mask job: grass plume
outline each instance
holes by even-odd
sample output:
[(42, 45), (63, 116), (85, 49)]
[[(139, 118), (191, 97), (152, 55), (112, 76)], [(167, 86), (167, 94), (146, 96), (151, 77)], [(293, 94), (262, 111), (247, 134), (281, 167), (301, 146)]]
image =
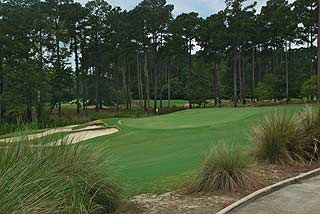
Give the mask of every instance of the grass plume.
[(237, 148), (228, 148), (223, 144), (217, 146), (213, 146), (209, 154), (203, 164), (200, 170), (192, 183), (189, 188), (189, 192), (212, 192), (216, 191), (229, 192), (247, 190), (254, 188), (254, 180), (249, 170), (249, 166), (250, 162), (244, 153), (243, 153)]

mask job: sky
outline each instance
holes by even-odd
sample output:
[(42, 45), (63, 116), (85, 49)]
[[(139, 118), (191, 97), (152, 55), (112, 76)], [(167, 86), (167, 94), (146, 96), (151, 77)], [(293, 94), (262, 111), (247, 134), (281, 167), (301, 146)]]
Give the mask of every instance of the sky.
[[(181, 14), (181, 13), (196, 12), (202, 17), (206, 17), (216, 13), (221, 10), (225, 8), (225, 5), (224, 0), (167, 0), (168, 4), (172, 4), (175, 6), (175, 10), (173, 12), (175, 16)], [(141, 0), (107, 0), (108, 3), (114, 6), (119, 6), (123, 9), (125, 9), (129, 10), (135, 7)], [(266, 1), (267, 0), (256, 0), (258, 4), (257, 9), (260, 10), (261, 6), (265, 5)], [(88, 1), (86, 0), (75, 0), (82, 3), (86, 3)], [(248, 2), (254, 2), (254, 0), (248, 0)]]

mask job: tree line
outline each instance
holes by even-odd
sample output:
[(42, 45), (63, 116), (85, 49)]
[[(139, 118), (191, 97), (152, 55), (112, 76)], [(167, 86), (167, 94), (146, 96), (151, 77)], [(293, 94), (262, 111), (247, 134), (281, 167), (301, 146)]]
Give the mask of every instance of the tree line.
[(208, 99), (214, 100), (213, 105), (220, 105), (222, 99), (231, 99), (235, 107), (240, 102), (244, 104), (249, 100), (253, 102), (260, 100), (288, 100), (295, 98), (304, 98), (312, 99), (317, 96), (317, 84), (320, 83), (317, 77), (317, 47), (316, 43), (318, 34), (318, 2), (314, 0), (297, 0), (290, 4), (287, 0), (269, 0), (258, 13), (257, 2), (250, 4), (245, 0), (226, 0), (226, 8), (206, 18), (199, 17), (198, 13), (184, 13), (174, 17), (172, 13), (174, 6), (169, 4), (164, 0), (143, 0), (133, 9), (129, 11), (114, 7), (104, 0), (91, 0), (84, 5), (70, 0), (2, 0), (0, 4), (0, 122), (16, 122), (18, 118), (28, 122), (33, 121), (35, 111), (38, 122), (43, 120), (56, 108), (60, 116), (62, 103), (73, 101), (77, 104), (77, 112), (87, 109), (88, 105), (94, 105), (97, 112), (105, 106), (112, 106), (118, 110), (122, 104), (129, 110), (134, 100), (138, 100), (139, 106), (146, 111), (156, 111), (164, 106), (162, 100), (168, 100), (167, 107), (171, 108), (171, 99), (188, 99), (190, 108), (195, 104), (206, 105)]

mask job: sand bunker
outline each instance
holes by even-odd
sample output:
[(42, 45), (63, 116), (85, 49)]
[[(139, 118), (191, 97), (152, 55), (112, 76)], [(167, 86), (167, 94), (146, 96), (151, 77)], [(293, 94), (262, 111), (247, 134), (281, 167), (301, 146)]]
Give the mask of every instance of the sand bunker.
[(63, 143), (71, 144), (75, 144), (80, 142), (94, 138), (112, 134), (118, 132), (119, 130), (115, 128), (105, 128), (104, 126), (94, 125), (88, 126), (81, 129), (75, 130), (72, 129), (80, 125), (71, 125), (73, 126), (68, 126), (59, 128), (51, 129), (40, 133), (28, 135), (26, 136), (20, 136), (9, 138), (0, 139), (0, 142), (13, 142), (26, 141), (33, 140), (44, 137), (54, 134), (58, 133), (62, 133), (60, 134), (71, 132), (65, 136), (64, 136), (62, 140), (59, 140), (52, 143), (52, 144), (56, 145), (60, 145)]
[(62, 139), (52, 143), (52, 145), (70, 144), (74, 144), (91, 139), (99, 137), (113, 134), (119, 131), (118, 129), (114, 128), (105, 128), (107, 129), (92, 130), (77, 132), (72, 133), (67, 135)]

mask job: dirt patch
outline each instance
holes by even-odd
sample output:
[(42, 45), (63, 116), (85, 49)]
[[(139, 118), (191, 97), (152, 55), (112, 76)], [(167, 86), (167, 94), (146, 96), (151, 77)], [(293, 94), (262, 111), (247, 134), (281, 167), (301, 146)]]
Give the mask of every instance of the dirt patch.
[(234, 202), (234, 196), (228, 196), (220, 194), (218, 195), (187, 195), (182, 192), (173, 192), (160, 195), (143, 195), (137, 196), (125, 205), (119, 213), (124, 214), (204, 214), (215, 213), (222, 208), (227, 204)]
[(120, 209), (119, 214), (213, 214), (255, 191), (262, 188), (279, 182), (288, 178), (294, 177), (301, 174), (320, 167), (320, 163), (313, 163), (315, 164), (300, 166), (282, 166), (259, 164), (254, 167), (253, 171), (259, 184), (252, 192), (236, 192), (231, 194), (215, 193), (206, 195), (200, 194), (195, 194), (191, 195), (185, 194), (183, 190), (175, 192), (167, 193), (160, 195), (152, 195), (148, 194), (137, 196), (131, 199)]

